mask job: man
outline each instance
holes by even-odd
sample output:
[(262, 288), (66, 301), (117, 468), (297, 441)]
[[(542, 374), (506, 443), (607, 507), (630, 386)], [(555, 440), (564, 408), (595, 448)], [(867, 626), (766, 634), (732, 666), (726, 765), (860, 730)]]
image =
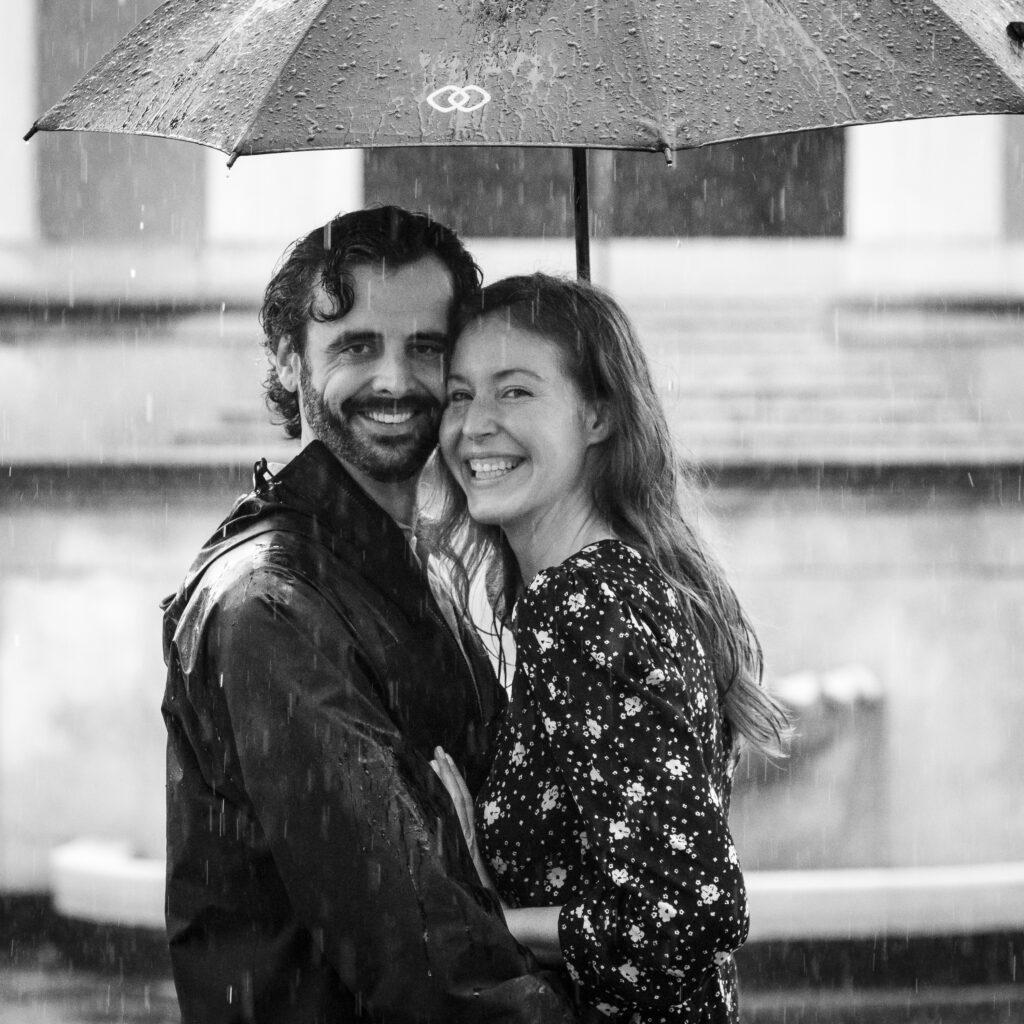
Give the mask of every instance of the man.
[(437, 439), (451, 318), (458, 303), (479, 285), (479, 270), (453, 234), (427, 218), (392, 207), (347, 214), (297, 242), (267, 288), (261, 316), (271, 365), (266, 397), (303, 450), (276, 475), (258, 463), (254, 492), (240, 501), (203, 550), (165, 613), (164, 643), (168, 674), (163, 710), (168, 730), (168, 848), (167, 917), (172, 963), (184, 1022), (348, 1022), (569, 1021), (562, 997), (507, 931), (493, 895), (480, 888), (451, 803), (429, 763), (438, 744), (452, 755), (472, 787), (487, 773), (491, 727), (504, 698), (467, 630), (458, 638), (443, 620), (410, 542), (418, 476)]

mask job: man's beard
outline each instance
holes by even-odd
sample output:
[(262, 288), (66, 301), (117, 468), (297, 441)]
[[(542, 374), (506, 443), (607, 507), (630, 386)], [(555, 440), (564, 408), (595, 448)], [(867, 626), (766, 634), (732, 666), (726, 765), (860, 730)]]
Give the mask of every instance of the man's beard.
[[(340, 460), (354, 467), (379, 483), (393, 483), (407, 480), (419, 473), (436, 446), (441, 415), (441, 403), (427, 393), (392, 400), (375, 397), (352, 397), (341, 404), (340, 416), (328, 407), (321, 392), (314, 387), (307, 367), (303, 361), (300, 371), (300, 389), (307, 420), (314, 435)], [(400, 437), (372, 435), (363, 429), (359, 414), (363, 411), (377, 411), (390, 413), (419, 412), (427, 414), (414, 418), (412, 432)]]

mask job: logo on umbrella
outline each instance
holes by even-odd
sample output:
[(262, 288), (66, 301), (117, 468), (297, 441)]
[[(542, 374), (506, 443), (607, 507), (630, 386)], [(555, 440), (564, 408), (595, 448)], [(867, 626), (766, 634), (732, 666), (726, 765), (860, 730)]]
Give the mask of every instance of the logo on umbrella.
[(427, 101), (432, 107), (440, 112), (449, 112), (460, 111), (464, 113), (475, 111), (490, 102), (492, 96), (484, 89), (474, 85), (461, 86), (451, 85), (446, 85), (435, 90), (427, 97)]

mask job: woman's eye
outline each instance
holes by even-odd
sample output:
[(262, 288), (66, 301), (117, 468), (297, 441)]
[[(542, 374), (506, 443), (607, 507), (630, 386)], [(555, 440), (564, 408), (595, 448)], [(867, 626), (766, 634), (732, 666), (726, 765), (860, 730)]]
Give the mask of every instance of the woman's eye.
[(458, 404), (467, 401), (469, 397), (468, 393), (464, 391), (453, 391), (448, 394), (447, 399), (447, 404)]
[(504, 390), (501, 397), (515, 399), (531, 397), (531, 392), (525, 388), (516, 386), (512, 386)]

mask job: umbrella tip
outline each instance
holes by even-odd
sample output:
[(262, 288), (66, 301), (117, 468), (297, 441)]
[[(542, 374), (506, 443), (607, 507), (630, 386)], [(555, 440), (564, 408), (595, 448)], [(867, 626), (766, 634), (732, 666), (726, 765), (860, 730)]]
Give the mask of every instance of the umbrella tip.
[(672, 168), (675, 164), (675, 153), (671, 146), (667, 142), (662, 145), (662, 150), (665, 156), (668, 167)]
[(1020, 46), (1024, 44), (1024, 22), (1020, 21), (1012, 21), (1007, 24), (1006, 32), (1009, 37)]
[(38, 129), (37, 124), (33, 124), (29, 131), (23, 136), (23, 141), (27, 142), (37, 133)]
[(240, 154), (237, 150), (231, 152), (227, 161), (227, 169), (230, 170)]

